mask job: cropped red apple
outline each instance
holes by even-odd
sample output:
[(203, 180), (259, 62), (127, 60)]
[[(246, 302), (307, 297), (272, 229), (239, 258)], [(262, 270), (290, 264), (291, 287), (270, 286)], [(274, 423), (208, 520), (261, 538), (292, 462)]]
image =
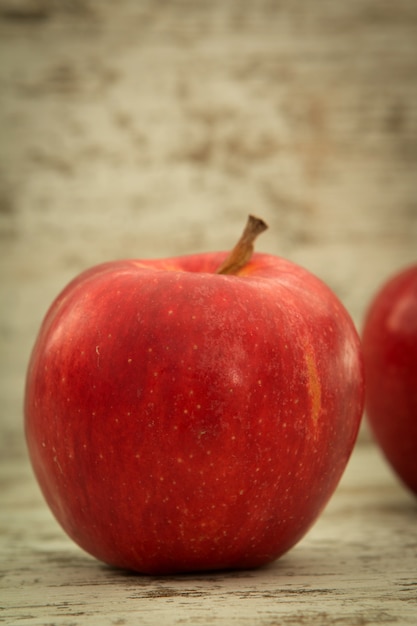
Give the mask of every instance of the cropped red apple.
[(363, 348), (366, 378), (366, 413), (372, 430), (387, 459), (400, 478), (417, 495), (417, 264), (401, 271), (386, 281), (374, 297), (365, 319), (363, 334)]
[(162, 573), (259, 566), (275, 559), (299, 541), (319, 515), (338, 484), (354, 445), (363, 409), (363, 373), (359, 339), (349, 315), (334, 294), (317, 277), (288, 261), (268, 254), (251, 254), (253, 238), (266, 225), (252, 217), (244, 234), (228, 258), (225, 253), (206, 253), (162, 260), (128, 260), (105, 263), (82, 273), (61, 292), (45, 317), (28, 367), (25, 406), (26, 437), (34, 470), (50, 509), (71, 538), (88, 552), (108, 564), (144, 573)]

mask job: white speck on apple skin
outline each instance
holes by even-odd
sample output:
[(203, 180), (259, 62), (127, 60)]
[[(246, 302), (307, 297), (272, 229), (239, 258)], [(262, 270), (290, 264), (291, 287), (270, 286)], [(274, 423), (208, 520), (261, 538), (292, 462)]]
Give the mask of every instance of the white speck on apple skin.
[(63, 471), (61, 466), (56, 455), (55, 457), (54, 455), (53, 460), (54, 462), (57, 466), (61, 474), (63, 474)]

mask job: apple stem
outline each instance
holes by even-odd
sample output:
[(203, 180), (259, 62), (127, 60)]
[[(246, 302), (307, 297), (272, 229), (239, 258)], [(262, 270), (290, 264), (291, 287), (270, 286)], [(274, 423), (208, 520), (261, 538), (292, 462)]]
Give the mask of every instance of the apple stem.
[(261, 219), (252, 215), (249, 215), (245, 228), (239, 240), (228, 256), (216, 271), (216, 274), (230, 275), (237, 274), (249, 261), (253, 253), (254, 247), (254, 242), (257, 237), (268, 228), (267, 224)]

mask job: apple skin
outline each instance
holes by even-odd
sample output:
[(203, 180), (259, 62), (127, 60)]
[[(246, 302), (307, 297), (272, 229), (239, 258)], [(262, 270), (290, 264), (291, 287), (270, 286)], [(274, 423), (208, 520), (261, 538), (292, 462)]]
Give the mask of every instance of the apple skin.
[(383, 284), (372, 300), (365, 318), (362, 336), (366, 384), (366, 415), (372, 431), (386, 458), (404, 484), (417, 495), (417, 264), (399, 271)]
[(124, 260), (98, 265), (75, 278), (54, 301), (43, 322), (28, 367), (25, 400), (25, 432), (32, 465), (48, 505), (69, 536), (87, 552), (110, 565), (151, 575), (204, 570), (252, 568), (271, 562), (295, 545), (313, 524), (337, 486), (352, 451), (358, 433), (364, 402), (363, 364), (359, 338), (348, 312), (325, 284), (301, 267), (272, 255), (256, 254), (236, 276), (214, 274), (226, 253), (209, 253), (162, 260)]

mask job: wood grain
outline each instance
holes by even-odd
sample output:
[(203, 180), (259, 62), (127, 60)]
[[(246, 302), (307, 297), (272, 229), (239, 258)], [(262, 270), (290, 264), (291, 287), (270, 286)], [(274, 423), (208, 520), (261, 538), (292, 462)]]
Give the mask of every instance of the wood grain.
[(319, 625), (378, 626), (385, 624), (414, 626), (417, 613), (417, 501), (398, 484), (375, 448), (368, 443), (357, 447), (339, 487), (322, 516), (306, 537), (293, 550), (270, 566), (261, 570), (161, 577), (137, 576), (104, 566), (84, 553), (67, 538), (55, 522), (40, 495), (26, 459), (20, 458), (1, 464), (2, 482), (0, 516), (0, 622), (12, 626), (85, 626), (202, 624), (237, 625), (261, 624), (265, 626)]

